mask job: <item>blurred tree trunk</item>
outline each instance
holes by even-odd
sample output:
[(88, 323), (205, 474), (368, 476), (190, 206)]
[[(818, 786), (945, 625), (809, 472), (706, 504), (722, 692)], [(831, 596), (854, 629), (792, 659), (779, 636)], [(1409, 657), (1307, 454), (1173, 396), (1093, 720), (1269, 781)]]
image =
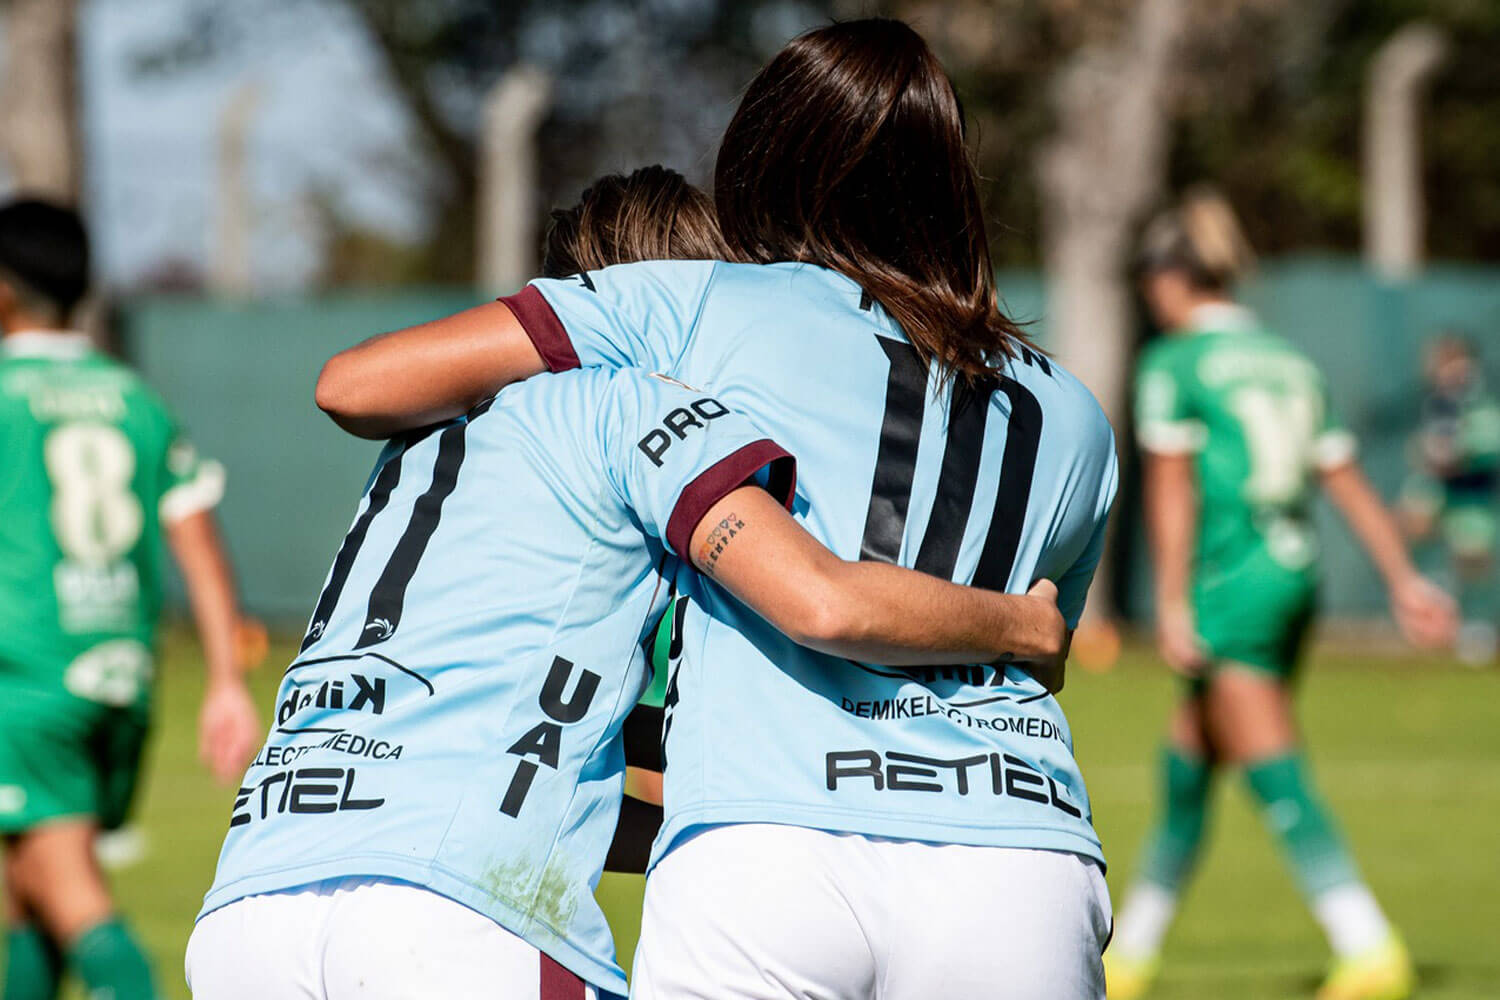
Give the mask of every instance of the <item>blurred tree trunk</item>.
[(77, 203), (83, 183), (82, 154), (77, 105), (77, 57), (75, 41), (78, 0), (11, 0), (4, 4), (4, 74), (0, 81), (0, 147), (16, 187), (22, 191)]
[[(1166, 90), (1172, 59), (1182, 39), (1185, 17), (1184, 0), (1143, 0), (1132, 13), (1125, 36), (1112, 45), (1085, 44), (1058, 70), (1053, 93), (1057, 131), (1043, 147), (1037, 161), (1042, 202), (1043, 256), (1047, 288), (1050, 343), (1059, 357), (1096, 395), (1120, 437), (1125, 435), (1125, 388), (1130, 360), (1133, 311), (1127, 273), (1132, 240), (1141, 216), (1160, 189), (1165, 173), (1169, 112)], [(1114, 609), (1111, 566), (1100, 565), (1089, 607), (1097, 614), (1110, 615)]]

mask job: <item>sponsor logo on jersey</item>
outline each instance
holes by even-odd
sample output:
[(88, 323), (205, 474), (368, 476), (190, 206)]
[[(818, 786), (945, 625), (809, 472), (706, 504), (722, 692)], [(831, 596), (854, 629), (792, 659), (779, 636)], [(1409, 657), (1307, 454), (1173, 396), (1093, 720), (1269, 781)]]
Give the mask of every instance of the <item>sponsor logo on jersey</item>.
[(564, 728), (582, 719), (593, 701), (601, 681), (600, 675), (586, 669), (581, 669), (571, 694), (565, 694), (574, 670), (574, 663), (558, 655), (553, 661), (538, 697), (538, 704), (545, 717), (512, 744), (506, 752), (520, 757), (515, 773), (499, 808), (500, 812), (512, 817), (518, 816), (540, 767), (545, 766), (553, 770), (558, 768)]
[[(1045, 689), (1037, 691), (1028, 674), (1012, 675), (1009, 670), (1023, 671), (1023, 667), (1000, 664), (977, 664), (902, 668), (866, 665), (850, 662), (866, 673), (876, 677), (919, 684), (928, 690), (886, 698), (862, 699), (840, 698), (840, 709), (859, 718), (875, 721), (893, 721), (938, 716), (964, 728), (1008, 732), (1067, 743), (1067, 738), (1062, 729), (1049, 720), (1001, 714), (976, 715), (970, 710), (1005, 705), (1002, 711), (1049, 697)], [(1009, 686), (1007, 693), (996, 690)]]
[(685, 440), (692, 428), (706, 429), (709, 422), (726, 415), (731, 411), (713, 397), (705, 397), (691, 403), (686, 407), (677, 407), (668, 412), (661, 421), (662, 427), (652, 429), (637, 443), (640, 449), (658, 469), (664, 464), (664, 456), (676, 441)]
[(843, 711), (858, 718), (880, 721), (895, 721), (936, 716), (944, 718), (961, 727), (1056, 741), (1067, 747), (1069, 741), (1064, 731), (1051, 720), (1038, 717), (1003, 715), (980, 717), (966, 711), (960, 706), (929, 694), (906, 697), (855, 701), (841, 696), (839, 705)]
[(367, 653), (318, 658), (294, 663), (289, 669), (278, 699), (276, 718), (277, 731), (283, 733), (321, 732), (331, 734), (342, 732), (344, 727), (318, 727), (311, 724), (332, 713), (356, 712), (380, 716), (393, 706), (413, 698), (430, 697), (435, 693), (432, 683), (415, 671), (381, 654)]
[(315, 742), (283, 745), (271, 744), (264, 746), (252, 762), (251, 767), (289, 765), (308, 753), (317, 750), (325, 750), (373, 760), (399, 760), (405, 749), (404, 745), (383, 739), (373, 738), (349, 731), (341, 731)]
[(64, 671), (63, 682), (65, 688), (75, 696), (113, 707), (125, 707), (135, 703), (150, 684), (154, 669), (150, 647), (134, 639), (116, 639), (95, 645), (72, 661)]
[(938, 758), (901, 752), (859, 749), (827, 752), (826, 757), (826, 784), (830, 793), (852, 786), (871, 788), (878, 792), (914, 792), (955, 794), (961, 796), (989, 794), (1014, 800), (1031, 802), (1077, 819), (1082, 818), (1082, 810), (1070, 802), (1056, 781), (1012, 754), (984, 753), (953, 759)]
[(385, 798), (358, 797), (355, 788), (358, 777), (355, 767), (305, 767), (274, 772), (253, 785), (240, 787), (237, 791), (230, 824), (232, 828), (284, 814), (325, 814), (346, 811), (363, 811), (375, 809), (384, 804)]

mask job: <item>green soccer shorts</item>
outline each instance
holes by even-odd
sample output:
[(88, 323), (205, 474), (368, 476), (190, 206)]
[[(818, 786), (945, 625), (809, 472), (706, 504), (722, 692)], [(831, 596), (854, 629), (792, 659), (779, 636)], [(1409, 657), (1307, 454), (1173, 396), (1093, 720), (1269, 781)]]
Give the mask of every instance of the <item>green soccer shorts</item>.
[(48, 821), (66, 818), (93, 818), (103, 830), (115, 829), (124, 823), (134, 797), (148, 727), (146, 717), (138, 710), (105, 706), (59, 691), (43, 691), (0, 684), (0, 698), (5, 722), (0, 728), (0, 833), (16, 834)]
[(1241, 664), (1266, 673), (1286, 683), (1292, 679), (1316, 610), (1316, 581), (1310, 572), (1286, 570), (1263, 552), (1256, 552), (1240, 566), (1227, 573), (1218, 573), (1200, 583), (1194, 591), (1195, 624), (1214, 664)]

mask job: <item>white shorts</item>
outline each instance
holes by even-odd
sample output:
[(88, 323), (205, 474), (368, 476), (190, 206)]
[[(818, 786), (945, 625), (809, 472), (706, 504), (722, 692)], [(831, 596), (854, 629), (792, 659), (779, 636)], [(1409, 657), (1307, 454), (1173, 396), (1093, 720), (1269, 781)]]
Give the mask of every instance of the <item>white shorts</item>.
[(1094, 861), (1066, 852), (932, 844), (837, 834), (789, 826), (744, 824), (712, 828), (671, 851), (648, 878), (641, 941), (635, 960), (632, 996), (636, 1000), (781, 1000), (810, 997), (826, 1000), (914, 1000), (920, 998), (969, 998), (991, 1000), (1104, 1000), (1101, 956), (1111, 929), (1111, 906), (1102, 872)]
[(188, 945), (185, 970), (195, 1000), (417, 1000), (421, 998), (469, 1000), (597, 1000), (597, 992), (535, 948), (485, 916), (439, 894), (411, 884), (372, 878), (334, 879), (290, 891), (245, 897), (207, 914), (197, 923)]

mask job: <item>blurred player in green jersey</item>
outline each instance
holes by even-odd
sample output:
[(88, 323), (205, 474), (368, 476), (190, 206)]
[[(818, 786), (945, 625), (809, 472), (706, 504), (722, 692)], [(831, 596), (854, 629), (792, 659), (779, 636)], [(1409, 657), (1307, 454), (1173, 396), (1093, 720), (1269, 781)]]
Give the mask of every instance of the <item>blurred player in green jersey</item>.
[(1471, 340), (1449, 332), (1434, 339), (1428, 348), (1425, 368), (1429, 388), (1421, 409), (1421, 422), (1413, 448), (1417, 471), (1403, 490), (1402, 507), (1412, 534), (1420, 538), (1436, 534), (1445, 552), (1464, 618), (1456, 648), (1461, 659), (1477, 665), (1494, 661), (1497, 649), (1497, 631), (1494, 619), (1497, 587), (1495, 556), (1500, 533), (1497, 529), (1496, 500), (1500, 490), (1500, 402), (1486, 390), (1477, 351)]
[(1448, 642), (1456, 624), (1451, 600), (1415, 570), (1393, 520), (1355, 462), (1355, 440), (1332, 416), (1323, 377), (1311, 362), (1230, 298), (1231, 285), (1250, 263), (1250, 251), (1227, 204), (1201, 193), (1150, 226), (1143, 251), (1142, 284), (1147, 304), (1168, 336), (1151, 346), (1140, 363), (1136, 417), (1144, 456), (1145, 506), (1155, 567), (1156, 631), (1162, 657), (1189, 681), (1171, 722), (1162, 764), (1163, 810), (1135, 884), (1125, 899), (1106, 964), (1109, 997), (1124, 1000), (1144, 994), (1156, 972), (1162, 940), (1200, 850), (1213, 775), (1226, 766), (1240, 769), (1331, 944), (1336, 961), (1318, 996), (1327, 1000), (1397, 1000), (1411, 992), (1413, 974), (1407, 951), (1368, 889), (1310, 778), (1291, 708), (1291, 687), (1299, 650), (1315, 612), (1318, 550), (1310, 518), (1314, 487), (1320, 484), (1359, 538), (1388, 587), (1393, 615), (1406, 637), (1423, 646)]
[(197, 457), (160, 399), (130, 370), (97, 352), (67, 322), (87, 290), (89, 253), (85, 230), (73, 211), (29, 199), (0, 207), (0, 511), (0, 830), (3, 835), (7, 949), (3, 1000), (46, 1000), (56, 995), (64, 969), (72, 969), (94, 998), (149, 1000), (157, 995), (146, 957), (118, 914), (94, 856), (96, 837), (124, 821), (134, 791), (149, 720), (154, 636), (161, 601), (162, 539), (168, 541), (185, 579), (207, 656), (208, 682), (200, 720), (201, 756), (220, 781), (235, 780), (260, 737), (259, 724), (235, 654), (236, 602), (229, 568), (211, 513), (222, 493), (222, 469)]

